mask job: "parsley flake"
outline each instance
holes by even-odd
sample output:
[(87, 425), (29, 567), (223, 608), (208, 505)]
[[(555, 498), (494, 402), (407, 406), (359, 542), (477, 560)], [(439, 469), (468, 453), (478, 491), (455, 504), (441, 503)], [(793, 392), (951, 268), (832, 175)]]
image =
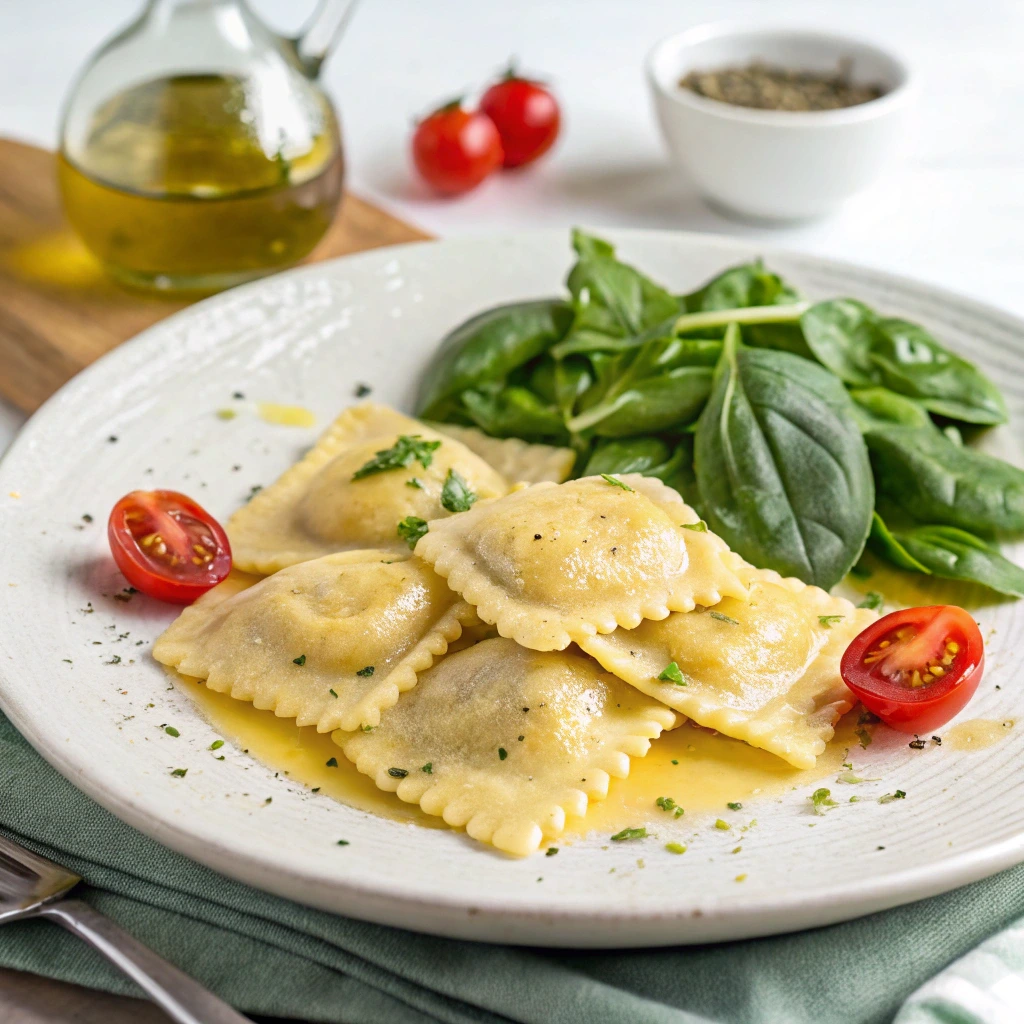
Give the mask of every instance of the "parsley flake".
[(622, 841), (646, 838), (648, 834), (645, 827), (628, 827), (609, 837), (613, 841)]
[(341, 839), (337, 841), (336, 845), (341, 846), (345, 846), (350, 845), (350, 842), (346, 840), (342, 839)]
[(182, 778), (186, 776), (188, 769), (184, 768), (175, 768), (170, 773), (171, 777)]
[(498, 754), (499, 760), (503, 761), (507, 758), (508, 754), (506, 749), (502, 747), (498, 747)]
[(300, 666), (303, 666), (306, 662), (306, 656), (307, 655), (303, 654), (293, 659), (293, 664)]
[(679, 686), (687, 686), (689, 680), (681, 670), (675, 661), (671, 661), (656, 678), (660, 681), (670, 682)]
[(844, 615), (819, 615), (818, 619), (821, 626), (830, 628), (835, 625), (841, 622), (845, 617)]
[(731, 830), (731, 825), (727, 822), (720, 818), (716, 820), (714, 827), (719, 830)]
[(695, 523), (681, 524), (682, 528), (688, 530), (696, 532), (707, 532), (708, 528), (706, 522), (703, 520), (699, 520)]
[(217, 739), (211, 743), (208, 749), (212, 751), (219, 750), (224, 744), (224, 739)]
[(353, 474), (352, 480), (357, 481), (371, 475), (395, 469), (408, 467), (415, 461), (419, 462), (424, 469), (431, 465), (434, 452), (442, 445), (441, 441), (427, 441), (422, 439), (421, 435), (415, 435), (400, 435), (392, 447), (376, 452), (374, 458), (366, 463)]
[(823, 787), (814, 791), (810, 798), (815, 815), (824, 815), (829, 809), (838, 805), (836, 801), (831, 798), (831, 794), (829, 789)]
[(449, 469), (440, 497), (441, 504), (446, 510), (455, 513), (468, 511), (471, 506), (477, 501), (478, 496), (470, 487), (467, 481), (455, 469)]
[(432, 774), (433, 769), (432, 766), (432, 762), (428, 762), (421, 767), (420, 771), (427, 774)]
[(687, 847), (677, 842), (670, 842), (665, 844), (665, 850), (673, 854), (680, 855), (686, 853)]
[(560, 850), (556, 847), (552, 846), (552, 847), (547, 848), (545, 855), (547, 857), (556, 856)]
[(606, 483), (629, 492), (635, 491), (632, 487), (625, 483), (621, 479), (606, 473), (601, 473), (601, 477)]
[(398, 522), (397, 529), (398, 536), (405, 540), (410, 549), (414, 549), (417, 543), (428, 531), (427, 521), (419, 517), (410, 515)]
[(333, 688), (329, 688), (329, 692), (331, 696), (337, 699), (338, 698), (338, 694), (337, 693)]
[(735, 625), (740, 625), (739, 621), (729, 616), (714, 610), (709, 613), (713, 619)]
[(354, 390), (354, 396), (358, 398), (362, 398), (367, 396), (372, 393), (372, 388), (368, 385), (364, 383), (358, 383)]
[(741, 810), (743, 806), (741, 802), (728, 802), (727, 807), (731, 810), (736, 811)]
[(863, 600), (858, 604), (858, 608), (874, 610), (880, 610), (884, 604), (884, 598), (882, 594), (876, 591), (870, 591), (865, 596)]
[(906, 793), (902, 790), (898, 789), (893, 793), (884, 795), (879, 798), (879, 803), (886, 804), (898, 800), (905, 799)]
[(369, 677), (373, 676), (375, 670), (375, 666), (369, 665), (357, 671), (355, 675), (362, 677)]
[(180, 732), (174, 727), (169, 725), (165, 727), (164, 731), (169, 735), (176, 738), (180, 736)]
[(684, 809), (677, 804), (672, 797), (660, 797), (655, 800), (655, 805), (667, 813), (672, 813), (675, 818), (681, 817), (684, 813)]
[(414, 489), (423, 490), (424, 486), (423, 482), (417, 477), (413, 477), (405, 482), (406, 486)]
[(333, 756), (325, 763), (327, 767), (331, 767), (336, 768), (338, 767), (338, 762), (336, 757)]

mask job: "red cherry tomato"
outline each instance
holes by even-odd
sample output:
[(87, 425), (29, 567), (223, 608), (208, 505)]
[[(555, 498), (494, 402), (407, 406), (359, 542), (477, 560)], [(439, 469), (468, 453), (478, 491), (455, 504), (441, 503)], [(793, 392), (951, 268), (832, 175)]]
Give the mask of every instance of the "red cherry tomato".
[(133, 491), (117, 502), (108, 519), (108, 539), (115, 562), (130, 584), (147, 595), (163, 601), (181, 604), (190, 603), (224, 579), (230, 571), (232, 562), (229, 541), (223, 529), (213, 517), (187, 496), (174, 491), (158, 490), (154, 491)]
[(510, 69), (502, 80), (490, 87), (482, 97), (480, 108), (494, 123), (500, 136), (504, 154), (504, 167), (512, 168), (531, 163), (551, 148), (557, 138), (560, 127), (560, 109), (554, 96), (540, 83), (519, 77)]
[(412, 140), (412, 158), (419, 173), (435, 190), (447, 194), (457, 194), (473, 189), (502, 164), (503, 154), (501, 140), (494, 124), (487, 116), (477, 111), (467, 111), (456, 101), (433, 112), (417, 125)]
[(862, 631), (849, 645), (841, 661), (841, 674), (847, 686), (859, 697), (864, 706), (893, 728), (907, 733), (926, 733), (945, 724), (964, 708), (975, 692), (984, 672), (984, 645), (978, 626), (965, 610), (956, 606), (929, 606), (901, 610), (882, 617)]

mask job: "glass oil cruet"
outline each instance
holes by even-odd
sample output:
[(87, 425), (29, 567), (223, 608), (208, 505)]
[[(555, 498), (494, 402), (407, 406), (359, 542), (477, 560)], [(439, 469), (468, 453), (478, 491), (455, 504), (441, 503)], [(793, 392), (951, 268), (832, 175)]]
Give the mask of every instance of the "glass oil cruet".
[(215, 291), (286, 267), (307, 255), (328, 230), (341, 197), (344, 162), (338, 119), (317, 78), (326, 55), (339, 37), (352, 7), (352, 0), (323, 0), (301, 34), (293, 40), (275, 34), (240, 0), (149, 0), (139, 18), (101, 48), (84, 69), (65, 106), (58, 162), (60, 187), (67, 217), (86, 245), (114, 277), (133, 287), (166, 291)]

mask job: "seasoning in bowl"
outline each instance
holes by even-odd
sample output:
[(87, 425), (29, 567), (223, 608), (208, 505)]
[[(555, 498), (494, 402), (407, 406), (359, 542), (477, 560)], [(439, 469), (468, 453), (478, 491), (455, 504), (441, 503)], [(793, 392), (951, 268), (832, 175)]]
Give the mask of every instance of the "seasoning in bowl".
[(690, 71), (679, 82), (680, 86), (706, 98), (742, 107), (795, 112), (834, 110), (863, 104), (881, 97), (886, 90), (875, 84), (862, 85), (853, 83), (850, 79), (848, 62), (842, 62), (836, 73), (828, 73), (780, 68), (755, 61), (743, 66), (726, 67), (715, 71)]

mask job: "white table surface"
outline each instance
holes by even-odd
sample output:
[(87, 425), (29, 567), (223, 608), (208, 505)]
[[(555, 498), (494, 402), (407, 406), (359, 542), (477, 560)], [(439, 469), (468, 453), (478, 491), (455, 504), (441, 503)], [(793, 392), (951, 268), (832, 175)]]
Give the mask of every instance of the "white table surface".
[[(1024, 2), (1002, 0), (603, 0), (361, 0), (346, 37), (324, 72), (328, 88), (341, 110), (354, 188), (439, 235), (573, 224), (691, 229), (741, 235), (881, 266), (926, 279), (1024, 313)], [(923, 85), (916, 134), (906, 166), (828, 221), (782, 229), (757, 228), (727, 220), (705, 207), (667, 162), (650, 108), (642, 69), (645, 53), (659, 37), (700, 22), (723, 17), (840, 28), (882, 40), (908, 57)], [(564, 104), (564, 136), (554, 153), (530, 172), (498, 177), (456, 201), (432, 198), (411, 178), (406, 157), (410, 121), (418, 112), (485, 79), (512, 55), (553, 82)], [(60, 104), (76, 71), (98, 44), (141, 9), (141, 0), (8, 0), (0, 4), (0, 133), (51, 147), (56, 139)], [(255, 7), (276, 27), (295, 30), (314, 0), (252, 0)], [(6, 446), (23, 417), (0, 406), (0, 451)]]

